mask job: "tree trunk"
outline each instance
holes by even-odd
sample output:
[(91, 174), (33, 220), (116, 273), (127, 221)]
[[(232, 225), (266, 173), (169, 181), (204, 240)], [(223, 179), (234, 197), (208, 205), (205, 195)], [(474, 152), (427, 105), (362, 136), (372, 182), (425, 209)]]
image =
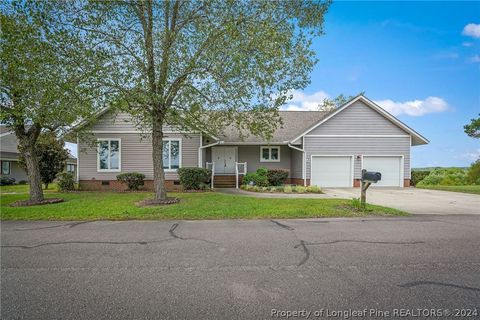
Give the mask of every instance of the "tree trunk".
[(152, 154), (153, 160), (154, 182), (155, 200), (164, 200), (167, 198), (167, 194), (165, 186), (165, 176), (163, 168), (163, 120), (158, 116), (153, 117), (152, 136)]
[(27, 174), (30, 186), (30, 200), (35, 202), (39, 202), (44, 200), (44, 196), (42, 188), (41, 178), (40, 174), (39, 163), (34, 151), (34, 147), (30, 144), (24, 148), (24, 156), (27, 169)]

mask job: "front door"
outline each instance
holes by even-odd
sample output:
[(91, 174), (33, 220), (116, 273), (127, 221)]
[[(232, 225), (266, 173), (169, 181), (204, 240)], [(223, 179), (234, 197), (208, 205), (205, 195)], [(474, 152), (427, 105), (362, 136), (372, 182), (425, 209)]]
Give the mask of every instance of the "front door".
[(215, 164), (215, 174), (235, 174), (236, 151), (236, 147), (212, 147), (212, 160)]

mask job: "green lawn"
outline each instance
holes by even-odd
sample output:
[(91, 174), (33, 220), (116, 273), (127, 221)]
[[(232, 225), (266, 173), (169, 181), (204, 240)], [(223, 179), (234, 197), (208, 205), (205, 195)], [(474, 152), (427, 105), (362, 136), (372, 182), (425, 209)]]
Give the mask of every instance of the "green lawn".
[(146, 207), (137, 207), (135, 203), (145, 199), (152, 198), (153, 194), (145, 192), (129, 193), (79, 192), (77, 193), (49, 193), (46, 197), (59, 197), (65, 199), (64, 203), (26, 207), (11, 207), (7, 205), (14, 201), (27, 199), (28, 194), (2, 194), (1, 199), (1, 212), (0, 216), (2, 220), (88, 220), (159, 219), (233, 219), (282, 218), (333, 217), (348, 217), (372, 215), (407, 215), (407, 213), (393, 209), (373, 205), (369, 205), (366, 212), (360, 212), (353, 209), (350, 200), (330, 199), (278, 199), (256, 198), (247, 196), (223, 194), (214, 192), (198, 193), (173, 193), (169, 195), (181, 198), (180, 203), (166, 206)]
[[(29, 193), (29, 185), (27, 184), (20, 185), (16, 184), (14, 185), (0, 186), (0, 192), (1, 194), (6, 193)], [(53, 184), (49, 184), (48, 190), (44, 190), (44, 192), (56, 192), (57, 188), (56, 183), (51, 183)]]
[(436, 185), (433, 185), (429, 186), (417, 186), (417, 188), (448, 191), (457, 192), (476, 194), (480, 194), (480, 185), (474, 185), (454, 186), (446, 186)]

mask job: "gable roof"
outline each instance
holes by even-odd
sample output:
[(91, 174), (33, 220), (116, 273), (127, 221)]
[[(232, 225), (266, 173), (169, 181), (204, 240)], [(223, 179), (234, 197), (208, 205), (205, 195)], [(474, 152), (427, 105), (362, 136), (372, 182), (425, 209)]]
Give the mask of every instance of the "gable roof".
[(333, 117), (341, 112), (351, 106), (358, 101), (362, 101), (366, 105), (376, 111), (397, 126), (411, 135), (412, 139), (412, 145), (428, 144), (429, 140), (424, 137), (414, 130), (409, 127), (398, 119), (385, 110), (369, 99), (362, 95), (358, 95), (319, 121), (291, 140), (292, 143), (296, 141), (310, 132)]
[[(311, 126), (327, 116), (331, 112), (321, 111), (279, 111), (279, 114), (282, 120), (283, 125), (277, 128), (273, 134), (272, 138), (267, 142), (270, 144), (286, 144), (290, 142), (291, 138), (303, 132), (307, 127)], [(244, 144), (267, 143), (263, 138), (251, 135), (246, 135), (242, 140), (236, 127), (232, 125), (226, 128), (219, 136), (217, 140), (221, 140), (225, 143), (237, 143)]]

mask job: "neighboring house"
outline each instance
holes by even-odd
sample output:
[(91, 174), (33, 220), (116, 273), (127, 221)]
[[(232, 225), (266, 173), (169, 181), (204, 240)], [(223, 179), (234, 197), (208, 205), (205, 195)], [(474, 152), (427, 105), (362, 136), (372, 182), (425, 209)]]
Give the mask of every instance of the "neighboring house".
[[(312, 111), (280, 111), (284, 125), (276, 130), (271, 140), (266, 141), (252, 135), (241, 140), (235, 129), (229, 128), (220, 137), (213, 137), (201, 132), (180, 132), (169, 127), (164, 128), (164, 165), (167, 189), (179, 189), (177, 169), (181, 167), (211, 167), (214, 162), (214, 181), (217, 186), (234, 186), (236, 170), (242, 171), (245, 163), (249, 173), (261, 167), (289, 170), (289, 183), (305, 185), (318, 185), (322, 187), (359, 187), (362, 169), (382, 172), (382, 180), (376, 186), (402, 187), (410, 185), (410, 154), (411, 146), (427, 144), (428, 140), (365, 97), (361, 95), (332, 112)], [(119, 172), (139, 172), (146, 175), (146, 188), (151, 188), (153, 178), (152, 147), (150, 138), (137, 130), (129, 115), (104, 109), (98, 113), (97, 121), (86, 128), (92, 135), (95, 143), (80, 140), (78, 146), (79, 167), (77, 173), (81, 188), (93, 190), (110, 189), (123, 189), (126, 187), (115, 180)]]
[[(19, 158), (20, 154), (17, 147), (18, 145), (18, 141), (13, 131), (9, 131), (9, 130), (6, 126), (0, 125), (0, 156), (1, 172), (1, 176), (4, 176), (14, 178), (16, 183), (23, 181), (27, 181), (28, 179), (27, 175), (24, 169), (20, 166), (19, 162)], [(65, 170), (72, 173), (76, 177), (77, 158), (70, 155), (66, 162)]]

